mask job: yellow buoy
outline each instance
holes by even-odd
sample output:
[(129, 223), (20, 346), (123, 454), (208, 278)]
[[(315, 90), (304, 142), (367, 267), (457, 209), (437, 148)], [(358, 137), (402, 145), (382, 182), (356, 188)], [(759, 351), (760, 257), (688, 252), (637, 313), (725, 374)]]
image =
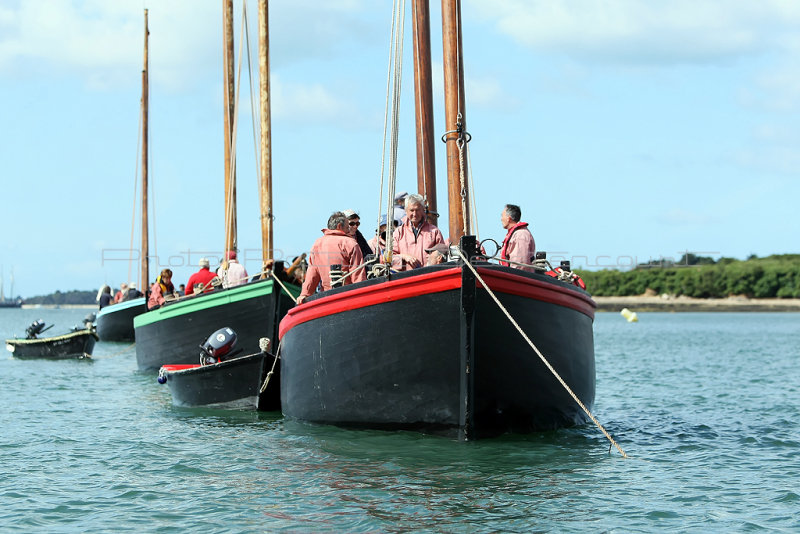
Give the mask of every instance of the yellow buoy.
[(632, 312), (628, 309), (627, 308), (623, 308), (620, 313), (622, 316), (626, 318), (628, 322), (638, 322), (638, 317), (636, 313)]

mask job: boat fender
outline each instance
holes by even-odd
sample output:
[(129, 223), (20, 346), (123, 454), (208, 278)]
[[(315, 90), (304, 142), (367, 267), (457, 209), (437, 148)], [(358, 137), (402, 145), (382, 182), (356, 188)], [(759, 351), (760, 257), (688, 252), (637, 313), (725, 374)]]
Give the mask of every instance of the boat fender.
[(160, 384), (165, 384), (167, 381), (166, 373), (162, 367), (159, 371), (158, 377), (157, 378), (157, 382)]

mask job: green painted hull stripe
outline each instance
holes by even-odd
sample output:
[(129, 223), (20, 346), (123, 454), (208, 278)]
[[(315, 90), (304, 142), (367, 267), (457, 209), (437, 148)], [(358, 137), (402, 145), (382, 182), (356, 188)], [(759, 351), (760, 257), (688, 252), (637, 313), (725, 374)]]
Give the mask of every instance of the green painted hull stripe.
[[(260, 297), (272, 294), (274, 287), (274, 283), (272, 279), (251, 283), (230, 289), (213, 292), (168, 305), (158, 309), (138, 315), (134, 319), (134, 327), (139, 328), (153, 323), (187, 314), (195, 313), (202, 310)], [(286, 286), (292, 292), (294, 297), (298, 296), (301, 288), (291, 285)], [(283, 290), (278, 286), (279, 291)]]

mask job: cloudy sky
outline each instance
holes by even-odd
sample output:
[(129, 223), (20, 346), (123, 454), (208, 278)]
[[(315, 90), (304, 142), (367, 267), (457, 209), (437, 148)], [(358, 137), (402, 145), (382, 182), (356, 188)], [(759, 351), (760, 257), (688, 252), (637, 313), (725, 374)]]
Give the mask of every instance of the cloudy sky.
[[(718, 257), (798, 252), (800, 169), (800, 3), (790, 0), (737, 1), (464, 0), (462, 5), (468, 125), (480, 238), (502, 239), (499, 214), (504, 203), (519, 203), (541, 249), (589, 268), (629, 265), (690, 252)], [(59, 290), (88, 289), (136, 278), (137, 268), (129, 266), (137, 168), (144, 8), (150, 9), (150, 176), (154, 187), (150, 237), (151, 273), (170, 265), (178, 282), (186, 281), (202, 253), (218, 258), (224, 245), (221, 3), (217, 0), (92, 0), (0, 0), (1, 183), (0, 258), (7, 297), (12, 269), (16, 295), (33, 296)], [(366, 234), (378, 213), (392, 3), (387, 0), (271, 0), (270, 21), (276, 258), (290, 258), (310, 248), (332, 210), (351, 208), (361, 212)], [(247, 64), (242, 69), (238, 139), (239, 247), (249, 271), (259, 270), (260, 222)], [(397, 189), (416, 189), (410, 23), (407, 19)], [(431, 2), (436, 136), (443, 134), (440, 5)], [(436, 142), (439, 210), (446, 214), (444, 144)], [(244, 4), (234, 1), (237, 62)], [(255, 36), (257, 5), (247, 1), (251, 36)]]

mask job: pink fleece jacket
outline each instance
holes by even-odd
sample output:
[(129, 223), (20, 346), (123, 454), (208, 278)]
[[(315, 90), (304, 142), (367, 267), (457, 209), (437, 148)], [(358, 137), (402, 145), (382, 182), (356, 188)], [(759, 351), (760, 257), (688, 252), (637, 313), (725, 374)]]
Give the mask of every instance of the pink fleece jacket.
[[(323, 229), (323, 236), (316, 240), (310, 251), (308, 259), (309, 265), (302, 288), (301, 297), (306, 297), (314, 293), (320, 281), (324, 290), (331, 290), (330, 265), (340, 264), (344, 272), (350, 272), (363, 263), (363, 257), (360, 249), (355, 239), (338, 230)], [(345, 284), (359, 282), (366, 279), (364, 268), (345, 279)]]
[[(535, 253), (535, 242), (531, 233), (528, 229), (528, 223), (520, 222), (510, 228), (503, 242), (501, 253), (501, 258), (519, 263), (530, 264)], [(533, 267), (526, 267), (512, 264), (509, 266), (527, 271), (533, 271)], [(508, 265), (508, 263), (501, 261), (501, 265)]]

